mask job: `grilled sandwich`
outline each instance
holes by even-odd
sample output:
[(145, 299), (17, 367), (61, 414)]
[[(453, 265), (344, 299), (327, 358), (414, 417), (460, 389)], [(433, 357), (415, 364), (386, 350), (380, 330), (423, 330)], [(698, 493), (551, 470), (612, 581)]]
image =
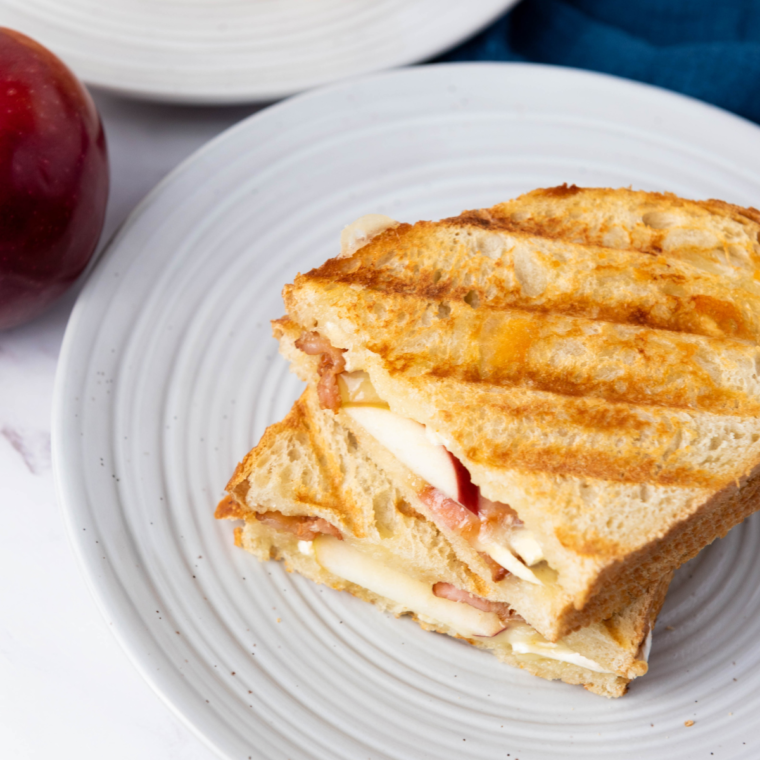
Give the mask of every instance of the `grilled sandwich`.
[(411, 614), (426, 628), (461, 637), (543, 677), (583, 684), (597, 693), (619, 697), (630, 679), (645, 672), (645, 645), (674, 569), (759, 507), (760, 429), (760, 212), (716, 201), (692, 202), (667, 194), (561, 186), (435, 223), (402, 224), (373, 214), (344, 229), (340, 255), (298, 278), (283, 291), (287, 316), (272, 323), (281, 351), (308, 388), (286, 419), (271, 428), (235, 472), (216, 516), (245, 520), (235, 541), (261, 558), (284, 559), (290, 569), (376, 603), (397, 614)]
[(285, 419), (269, 428), (256, 448), (239, 465), (228, 486), (229, 495), (218, 504), (216, 517), (244, 521), (235, 531), (235, 542), (263, 560), (283, 560), (290, 570), (337, 589), (345, 590), (394, 614), (413, 616), (423, 628), (457, 637), (496, 655), (500, 660), (547, 679), (559, 679), (611, 698), (624, 694), (630, 680), (645, 673), (652, 629), (670, 578), (663, 579), (623, 611), (553, 643), (546, 640), (509, 605), (485, 598), (488, 590), (461, 559), (438, 527), (421, 513), (422, 505), (415, 491), (383, 470), (373, 455), (331, 410), (321, 409), (315, 385), (310, 385)]
[[(506, 602), (551, 642), (620, 610), (759, 507), (760, 413), (760, 213), (718, 201), (692, 202), (668, 194), (561, 187), (533, 192), (504, 204), (434, 223), (401, 224), (376, 216), (345, 229), (342, 254), (285, 286), (286, 318), (273, 325), (283, 351), (302, 378), (317, 388), (321, 404), (336, 413), (384, 467), (422, 494), (423, 515), (437, 524), (463, 562), (489, 586), (487, 596)], [(425, 438), (438, 450), (438, 459), (423, 452)]]

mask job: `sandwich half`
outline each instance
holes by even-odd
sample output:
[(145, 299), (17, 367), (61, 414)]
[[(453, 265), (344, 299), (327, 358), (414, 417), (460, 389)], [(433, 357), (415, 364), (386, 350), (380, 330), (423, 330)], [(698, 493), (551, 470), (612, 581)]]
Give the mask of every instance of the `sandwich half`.
[(760, 506), (760, 212), (716, 201), (692, 202), (667, 194), (563, 187), (533, 192), (507, 203), (434, 223), (401, 224), (373, 215), (344, 230), (341, 254), (286, 286), (283, 299), (289, 316), (273, 325), (282, 350), (300, 376), (314, 387), (319, 404), (359, 441), (362, 451), (405, 489), (407, 502), (438, 530), (473, 580), (472, 593), (506, 604), (551, 643), (634, 605), (660, 585), (662, 579)]
[(217, 507), (218, 519), (244, 520), (244, 526), (235, 528), (235, 543), (263, 560), (283, 560), (288, 568), (313, 580), (350, 593), (396, 615), (410, 615), (425, 629), (454, 636), (495, 654), (500, 660), (546, 679), (560, 679), (608, 697), (622, 696), (633, 678), (645, 674), (652, 629), (666, 592), (670, 576), (661, 579), (624, 610), (550, 643), (509, 605), (488, 595), (492, 584), (487, 584), (462, 561), (446, 536), (422, 512), (423, 504), (403, 477), (397, 478), (379, 465), (375, 453), (364, 448), (362, 440), (334, 413), (321, 407), (316, 386), (310, 384), (284, 420), (269, 427), (258, 445), (241, 461), (227, 487), (228, 494)]

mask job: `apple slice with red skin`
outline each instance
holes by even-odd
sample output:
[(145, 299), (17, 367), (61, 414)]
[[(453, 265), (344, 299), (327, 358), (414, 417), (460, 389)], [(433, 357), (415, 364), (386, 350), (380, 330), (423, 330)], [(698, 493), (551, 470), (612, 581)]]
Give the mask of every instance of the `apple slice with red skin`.
[[(345, 412), (411, 470), (429, 484), (417, 495), (436, 519), (471, 542), (478, 542), (481, 528), (480, 503), (484, 504), (485, 514), (495, 509), (508, 515), (513, 520), (520, 522), (515, 513), (507, 506), (481, 499), (479, 488), (472, 482), (469, 472), (458, 459), (442, 445), (431, 441), (424, 425), (381, 407), (344, 405)], [(541, 584), (540, 580), (505, 546), (489, 542), (481, 543), (481, 548), (496, 565), (532, 583)], [(492, 566), (492, 577), (499, 575)]]
[(432, 443), (427, 435), (425, 426), (415, 421), (378, 406), (344, 405), (343, 410), (375, 439), (418, 476), (450, 498), (458, 500), (460, 477), (454, 465), (454, 461), (444, 446)]
[(469, 472), (455, 455), (446, 450), (452, 462), (456, 477), (458, 494), (457, 499), (461, 504), (470, 510), (473, 514), (478, 515), (479, 511), (480, 491), (478, 486), (473, 483)]
[(469, 473), (462, 463), (442, 445), (431, 442), (424, 425), (379, 406), (344, 403), (342, 408), (373, 437), (410, 469), (448, 497), (457, 501), (474, 514), (478, 515), (479, 489), (472, 481)]

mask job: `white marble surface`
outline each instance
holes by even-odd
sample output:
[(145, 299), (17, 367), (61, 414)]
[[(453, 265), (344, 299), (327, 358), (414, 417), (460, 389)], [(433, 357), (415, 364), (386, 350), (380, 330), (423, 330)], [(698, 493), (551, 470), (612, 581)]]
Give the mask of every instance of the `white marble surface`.
[[(108, 758), (112, 760), (142, 758), (206, 760), (216, 756), (173, 715), (132, 667), (97, 610), (69, 546), (55, 494), (50, 455), (50, 418), (55, 369), (66, 323), (77, 293), (72, 292), (36, 321), (15, 330), (0, 333), (0, 506), (3, 518), (0, 545), (0, 757), (16, 760)], [(174, 167), (212, 137), (257, 109), (250, 107), (204, 109), (143, 104), (95, 92), (95, 97), (106, 127), (112, 173), (110, 197), (101, 248), (144, 195)]]

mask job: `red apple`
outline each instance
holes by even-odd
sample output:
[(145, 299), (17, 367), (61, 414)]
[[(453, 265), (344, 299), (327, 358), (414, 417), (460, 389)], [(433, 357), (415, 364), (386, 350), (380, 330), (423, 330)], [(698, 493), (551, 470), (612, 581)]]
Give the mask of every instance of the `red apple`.
[(88, 92), (68, 68), (52, 53), (31, 39), (15, 31), (0, 27), (0, 329), (12, 327), (35, 317), (67, 289), (84, 269), (93, 254), (101, 233), (108, 193), (109, 175), (105, 138), (99, 114)]

